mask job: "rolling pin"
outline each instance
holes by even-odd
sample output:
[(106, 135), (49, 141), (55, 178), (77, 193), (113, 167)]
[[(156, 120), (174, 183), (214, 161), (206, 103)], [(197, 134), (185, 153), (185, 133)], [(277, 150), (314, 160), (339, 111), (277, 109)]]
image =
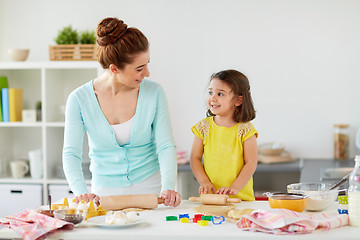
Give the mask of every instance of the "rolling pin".
[(100, 205), (106, 210), (119, 210), (129, 208), (143, 208), (147, 209), (156, 208), (158, 207), (158, 204), (160, 204), (164, 203), (164, 200), (160, 198), (155, 194), (139, 194), (135, 195), (122, 195), (104, 196), (100, 196)]
[(201, 202), (202, 204), (217, 205), (225, 205), (229, 203), (237, 203), (241, 202), (241, 199), (237, 198), (229, 198), (228, 195), (220, 194), (203, 194), (199, 196), (201, 197), (190, 197), (189, 200), (195, 202)]

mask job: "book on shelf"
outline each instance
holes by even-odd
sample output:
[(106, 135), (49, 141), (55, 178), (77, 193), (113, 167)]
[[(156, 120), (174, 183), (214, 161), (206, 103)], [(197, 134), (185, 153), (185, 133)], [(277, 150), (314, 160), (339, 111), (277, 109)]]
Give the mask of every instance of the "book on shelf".
[(4, 88), (8, 88), (8, 80), (6, 76), (0, 76), (0, 122), (4, 121), (3, 120), (2, 105), (2, 99), (1, 95), (3, 87)]
[(9, 88), (9, 121), (11, 122), (15, 122), (22, 121), (23, 100), (23, 89), (19, 88)]
[(2, 88), (1, 90), (2, 108), (2, 114), (3, 122), (9, 122), (10, 118), (9, 120), (9, 88)]

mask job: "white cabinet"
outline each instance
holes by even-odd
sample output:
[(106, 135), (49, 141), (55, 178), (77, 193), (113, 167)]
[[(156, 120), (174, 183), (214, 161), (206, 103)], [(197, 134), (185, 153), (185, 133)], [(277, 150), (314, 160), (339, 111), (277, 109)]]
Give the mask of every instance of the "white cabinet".
[[(68, 198), (68, 202), (69, 201), (74, 198), (74, 194), (73, 193), (68, 185), (60, 184), (50, 184), (48, 187), (48, 193), (51, 195), (52, 199), (53, 202), (62, 203), (64, 198)], [(89, 184), (87, 187), (89, 192), (91, 188)]]
[(38, 184), (33, 184), (29, 185), (25, 184), (0, 184), (0, 195), (2, 199), (2, 206), (0, 209), (0, 217), (2, 217), (16, 213), (24, 210), (30, 208), (35, 209), (42, 204), (42, 185)]
[[(64, 115), (62, 109), (65, 105), (68, 96), (71, 91), (98, 76), (102, 70), (101, 66), (96, 62), (91, 61), (55, 62), (0, 62), (0, 76), (7, 76), (10, 88), (23, 88), (23, 109), (35, 109), (36, 102), (42, 101), (42, 120), (34, 123), (22, 122), (0, 122), (0, 157), (8, 160), (6, 175), (0, 177), (0, 184), (39, 184), (42, 188), (42, 204), (47, 204), (48, 188), (48, 184), (67, 184), (65, 179), (57, 177), (56, 171), (58, 167), (62, 162), (63, 133), (64, 129)], [(43, 179), (33, 179), (29, 176), (21, 179), (15, 179), (11, 177), (9, 162), (13, 160), (22, 159), (28, 159), (28, 153), (30, 150), (42, 148), (43, 164)], [(87, 144), (84, 144), (84, 160), (88, 161), (88, 149)]]

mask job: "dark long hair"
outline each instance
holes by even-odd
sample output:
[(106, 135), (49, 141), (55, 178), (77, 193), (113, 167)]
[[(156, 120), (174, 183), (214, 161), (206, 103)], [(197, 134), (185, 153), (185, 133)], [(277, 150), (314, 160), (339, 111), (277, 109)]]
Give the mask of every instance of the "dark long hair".
[[(246, 122), (250, 121), (254, 119), (256, 115), (251, 96), (249, 80), (244, 74), (236, 70), (227, 70), (212, 74), (210, 79), (210, 83), (213, 79), (218, 79), (226, 83), (232, 90), (235, 96), (242, 96), (242, 104), (236, 107), (233, 118), (237, 122)], [(206, 116), (216, 116), (208, 109)]]

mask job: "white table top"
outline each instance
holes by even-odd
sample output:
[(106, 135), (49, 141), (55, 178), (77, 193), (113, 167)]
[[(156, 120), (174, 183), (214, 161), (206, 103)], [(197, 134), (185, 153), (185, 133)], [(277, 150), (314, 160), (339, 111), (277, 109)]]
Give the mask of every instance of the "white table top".
[[(241, 230), (234, 224), (227, 222), (217, 225), (209, 224), (209, 226), (200, 226), (194, 223), (182, 223), (178, 221), (165, 221), (166, 216), (176, 216), (187, 213), (192, 217), (196, 212), (192, 209), (201, 204), (191, 202), (187, 200), (183, 200), (180, 206), (176, 208), (159, 205), (159, 208), (153, 210), (140, 212), (143, 222), (134, 226), (126, 228), (106, 228), (90, 226), (83, 224), (70, 231), (59, 231), (49, 236), (47, 239), (143, 239), (170, 240), (179, 239), (241, 239), (290, 239), (300, 239), (304, 240), (309, 239), (360, 239), (360, 227), (353, 227), (347, 226), (327, 231), (315, 231), (309, 234), (289, 235), (276, 235), (257, 232), (250, 232)], [(267, 201), (256, 201), (254, 202), (242, 202), (235, 205), (239, 208), (270, 209), (269, 205)], [(2, 228), (0, 231), (0, 238), (20, 238), (13, 230), (7, 228)], [(336, 211), (337, 207), (336, 203), (326, 211)]]

